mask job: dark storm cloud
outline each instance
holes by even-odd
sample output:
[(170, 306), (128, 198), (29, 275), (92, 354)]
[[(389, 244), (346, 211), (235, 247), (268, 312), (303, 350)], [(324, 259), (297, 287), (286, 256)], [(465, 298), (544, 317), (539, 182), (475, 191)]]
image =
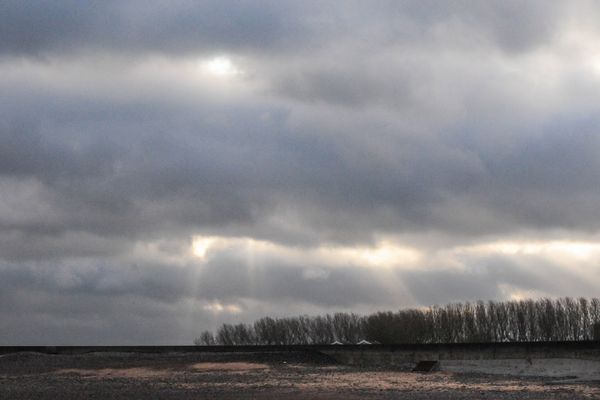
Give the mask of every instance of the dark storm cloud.
[(0, 4), (0, 53), (20, 55), (46, 55), (55, 52), (102, 49), (107, 50), (177, 53), (227, 50), (234, 51), (288, 51), (319, 48), (325, 43), (353, 34), (360, 40), (381, 40), (406, 42), (422, 39), (423, 35), (435, 35), (437, 30), (455, 32), (465, 36), (472, 42), (488, 41), (510, 51), (523, 51), (551, 40), (561, 12), (560, 2), (534, 1), (525, 3), (514, 1), (493, 1), (475, 4), (467, 1), (437, 2), (424, 1), (378, 2), (373, 3), (355, 2), (313, 2), (269, 1), (258, 4), (250, 1), (224, 1), (220, 2), (179, 0), (167, 2), (159, 1), (111, 1), (88, 3), (70, 0), (40, 2), (8, 0)]
[(259, 6), (249, 1), (228, 1), (223, 2), (178, 0), (166, 2), (160, 1), (112, 1), (85, 3), (73, 0), (57, 1), (9, 1), (0, 4), (0, 51), (6, 54), (42, 56), (58, 52), (101, 50), (164, 52), (168, 53), (199, 52), (210, 50), (282, 47), (296, 38), (309, 33), (294, 16), (293, 9), (298, 7), (293, 3), (284, 4), (276, 1), (264, 2)]
[[(92, 112), (105, 106), (92, 98), (81, 102), (77, 110), (72, 110), (73, 99), (59, 92), (26, 104), (34, 107), (53, 97), (55, 102), (50, 111), (28, 111), (28, 124), (17, 118), (2, 124), (0, 170), (14, 210), (0, 217), (0, 225), (17, 233), (3, 238), (4, 253), (16, 258), (17, 250), (7, 237), (37, 236), (82, 232), (100, 236), (143, 237), (211, 229), (234, 235), (242, 233), (284, 242), (356, 241), (368, 239), (375, 232), (408, 232), (437, 230), (457, 235), (498, 234), (524, 228), (562, 228), (590, 231), (598, 228), (594, 205), (598, 199), (597, 137), (594, 117), (553, 116), (551, 121), (533, 130), (523, 121), (510, 132), (483, 134), (471, 120), (463, 131), (455, 127), (441, 136), (424, 133), (403, 132), (402, 124), (385, 115), (365, 117), (338, 110), (345, 120), (335, 124), (313, 116), (294, 116), (273, 104), (246, 104), (241, 100), (230, 106), (212, 106), (202, 102), (202, 109), (173, 109), (158, 97), (121, 105), (117, 119), (112, 112)], [(302, 232), (290, 233), (268, 224), (267, 217), (283, 206), (304, 220)], [(47, 254), (34, 248), (61, 241), (41, 238), (28, 240), (28, 254)], [(53, 253), (66, 255), (77, 246), (66, 245)], [(502, 147), (509, 135), (510, 148)], [(276, 116), (265, 122), (264, 114)], [(27, 213), (40, 207), (44, 212)]]

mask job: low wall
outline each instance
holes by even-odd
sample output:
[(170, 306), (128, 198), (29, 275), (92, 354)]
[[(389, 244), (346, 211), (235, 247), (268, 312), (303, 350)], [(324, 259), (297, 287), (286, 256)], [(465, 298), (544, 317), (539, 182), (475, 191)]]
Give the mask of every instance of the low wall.
[(442, 370), (462, 372), (476, 372), (544, 376), (575, 376), (590, 379), (600, 379), (600, 341), (578, 341), (574, 342), (479, 343), (453, 344), (373, 345), (281, 345), (217, 346), (0, 346), (0, 355), (18, 352), (37, 352), (49, 354), (80, 354), (98, 352), (167, 353), (206, 353), (211, 352), (226, 353), (296, 352), (325, 354), (342, 364), (380, 367), (411, 368), (419, 361), (428, 360), (438, 360)]
[(560, 358), (573, 358), (595, 360), (600, 360), (600, 341), (572, 341), (570, 342), (524, 342), (500, 343), (421, 344), (375, 345), (251, 345), (229, 346), (0, 346), (0, 354), (29, 351), (51, 354), (78, 354), (94, 352), (133, 352), (137, 353), (214, 352), (320, 352), (347, 360), (351, 362), (371, 359), (395, 359), (416, 362), (423, 360), (466, 359)]
[(439, 362), (439, 368), (446, 371), (531, 376), (593, 380), (600, 380), (600, 342), (554, 342), (508, 343), (456, 344), (380, 346), (371, 346), (329, 349), (321, 351), (343, 364), (379, 367), (385, 366), (411, 370), (419, 361), (434, 360)]
[(519, 359), (523, 360), (534, 359), (556, 359), (561, 358), (600, 361), (600, 341), (580, 341), (578, 342), (536, 342), (514, 343), (482, 343), (448, 344), (402, 345), (382, 346), (384, 345), (345, 346), (331, 347), (320, 350), (326, 354), (345, 364), (388, 365), (398, 365), (413, 364), (423, 360), (488, 360)]

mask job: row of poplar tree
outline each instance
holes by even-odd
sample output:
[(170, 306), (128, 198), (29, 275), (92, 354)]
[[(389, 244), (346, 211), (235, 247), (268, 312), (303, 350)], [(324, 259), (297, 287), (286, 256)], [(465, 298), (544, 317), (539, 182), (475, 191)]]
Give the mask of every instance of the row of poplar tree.
[(419, 343), (513, 342), (518, 341), (557, 341), (600, 340), (600, 299), (572, 298), (566, 297), (555, 299), (522, 300), (518, 301), (459, 303), (423, 308), (405, 309), (395, 312), (379, 312), (364, 316), (351, 313), (338, 313), (319, 316), (303, 316), (280, 318), (263, 317), (252, 324), (224, 324), (215, 332), (205, 331), (193, 342), (198, 345), (279, 345), (302, 344), (329, 344), (334, 342), (355, 343), (364, 339), (382, 344)]

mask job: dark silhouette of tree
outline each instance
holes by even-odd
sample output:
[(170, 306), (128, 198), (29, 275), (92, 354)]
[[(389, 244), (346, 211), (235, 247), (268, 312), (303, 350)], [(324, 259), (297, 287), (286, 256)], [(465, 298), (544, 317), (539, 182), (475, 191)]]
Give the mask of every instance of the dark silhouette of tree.
[(216, 344), (216, 341), (212, 332), (208, 331), (203, 331), (198, 338), (195, 339), (194, 342), (195, 345), (207, 345), (207, 346)]
[(363, 339), (384, 344), (403, 343), (449, 343), (527, 341), (554, 341), (600, 340), (600, 300), (596, 298), (590, 299), (563, 298), (496, 302), (456, 303), (419, 309), (379, 312), (365, 316), (349, 313), (336, 313), (332, 315), (279, 318), (263, 317), (251, 324), (223, 324), (214, 335), (208, 331), (203, 332), (193, 343), (200, 345), (246, 345), (251, 344), (274, 345), (307, 344), (328, 344), (337, 341), (344, 343), (356, 343)]

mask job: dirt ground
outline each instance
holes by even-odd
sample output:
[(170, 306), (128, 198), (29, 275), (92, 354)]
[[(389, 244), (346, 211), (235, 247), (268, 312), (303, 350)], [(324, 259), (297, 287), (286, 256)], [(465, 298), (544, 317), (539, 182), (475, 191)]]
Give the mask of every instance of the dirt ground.
[(205, 354), (137, 354), (97, 353), (81, 355), (51, 355), (32, 353), (19, 353), (0, 356), (0, 399), (14, 400), (27, 399), (53, 400), (86, 399), (292, 399), (560, 399), (600, 399), (600, 382), (573, 382), (555, 379), (527, 378), (473, 374), (456, 374), (444, 372), (421, 374), (405, 371), (342, 366), (323, 356), (287, 353)]

